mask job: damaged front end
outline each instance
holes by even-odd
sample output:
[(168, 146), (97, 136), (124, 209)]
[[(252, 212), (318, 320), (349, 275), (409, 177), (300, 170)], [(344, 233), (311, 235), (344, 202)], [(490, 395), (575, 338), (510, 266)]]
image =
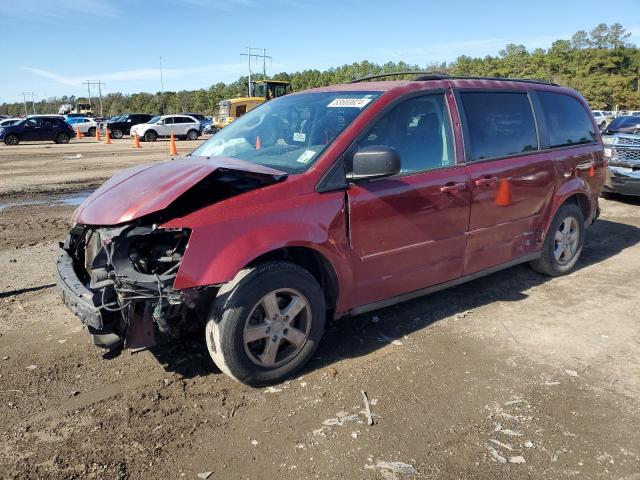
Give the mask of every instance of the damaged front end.
[(134, 167), (117, 174), (95, 191), (74, 213), (75, 226), (62, 244), (56, 270), (58, 288), (64, 302), (89, 328), (94, 344), (107, 348), (152, 346), (156, 341), (156, 333), (177, 334), (183, 327), (192, 328), (204, 323), (209, 305), (217, 289), (216, 285), (177, 290), (174, 286), (180, 265), (187, 250), (191, 231), (187, 229), (173, 229), (160, 227), (168, 221), (185, 216), (208, 206), (284, 180), (286, 173), (238, 159), (222, 157), (208, 158), (197, 157)]
[(154, 225), (133, 224), (121, 226), (100, 228), (76, 225), (63, 244), (57, 267), (58, 286), (65, 304), (87, 325), (94, 344), (109, 349), (125, 346), (131, 348), (148, 347), (156, 344), (156, 333), (167, 333), (175, 336), (183, 325), (198, 325), (193, 320), (198, 317), (197, 302), (210, 288), (204, 287), (185, 290), (175, 290), (173, 284), (188, 243), (190, 231), (186, 229), (164, 229)]

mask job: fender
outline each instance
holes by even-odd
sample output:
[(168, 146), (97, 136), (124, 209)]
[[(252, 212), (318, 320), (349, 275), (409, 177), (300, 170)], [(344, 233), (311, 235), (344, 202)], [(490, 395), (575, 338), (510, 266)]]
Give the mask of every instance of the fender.
[(591, 223), (595, 213), (595, 209), (593, 203), (594, 194), (590, 185), (587, 181), (578, 175), (576, 175), (560, 186), (554, 194), (552, 204), (542, 222), (542, 234), (539, 240), (544, 241), (553, 220), (559, 208), (571, 197), (577, 194), (582, 194), (586, 196), (589, 201), (589, 214), (585, 221), (587, 225)]
[[(246, 212), (234, 211), (224, 202), (214, 205), (192, 215), (170, 221), (162, 227), (191, 228), (192, 233), (174, 284), (175, 289), (224, 284), (232, 280), (238, 272), (260, 256), (284, 247), (304, 247), (312, 249), (322, 255), (329, 263), (335, 272), (338, 283), (339, 301), (338, 310), (343, 311), (344, 298), (350, 298), (349, 291), (352, 281), (350, 250), (347, 239), (344, 205), (344, 192), (337, 191), (323, 194), (312, 193), (297, 199), (295, 207), (291, 205), (291, 199), (268, 205), (263, 205), (263, 209), (252, 209)], [(218, 220), (203, 226), (199, 220), (206, 217)]]

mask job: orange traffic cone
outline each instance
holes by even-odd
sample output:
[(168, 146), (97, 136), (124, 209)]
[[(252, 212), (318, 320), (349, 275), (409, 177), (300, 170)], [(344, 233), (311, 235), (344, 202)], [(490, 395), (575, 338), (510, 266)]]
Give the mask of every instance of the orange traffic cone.
[(76, 126), (76, 139), (80, 139), (82, 135), (79, 129), (79, 126)]
[(111, 144), (110, 134), (108, 128), (105, 128), (105, 144)]
[(594, 177), (595, 175), (595, 170), (594, 165), (595, 164), (591, 163), (589, 171), (589, 175), (590, 177)]
[(138, 149), (142, 148), (141, 147), (138, 136), (136, 132), (134, 132), (134, 148)]
[(170, 138), (170, 156), (177, 156), (178, 154), (177, 150), (176, 143), (173, 131), (171, 131)]
[(95, 137), (98, 142), (102, 141), (101, 140), (101, 137), (99, 129), (100, 128), (96, 128), (96, 133)]
[(261, 141), (259, 136), (257, 136), (256, 139), (256, 143), (255, 148), (256, 150), (260, 150), (261, 148)]
[(510, 185), (508, 179), (503, 178), (500, 183), (495, 202), (496, 206), (508, 206), (512, 204), (512, 201), (510, 189)]

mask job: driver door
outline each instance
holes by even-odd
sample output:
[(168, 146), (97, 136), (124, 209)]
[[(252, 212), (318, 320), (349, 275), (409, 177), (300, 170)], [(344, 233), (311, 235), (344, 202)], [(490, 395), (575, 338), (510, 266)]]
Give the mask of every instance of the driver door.
[(349, 187), (348, 192), (350, 239), (357, 300), (358, 305), (364, 305), (454, 279), (462, 275), (468, 228), (471, 196), (469, 187), (470, 177), (466, 166), (456, 164), (450, 118), (444, 92), (411, 98), (399, 104), (377, 121), (360, 142), (358, 148), (375, 145), (392, 146), (401, 156), (401, 172), (394, 176), (377, 180), (361, 181)]
[(36, 141), (45, 139), (46, 133), (44, 128), (42, 119), (38, 118), (32, 118), (27, 120), (25, 132), (22, 136), (24, 140), (32, 141)]

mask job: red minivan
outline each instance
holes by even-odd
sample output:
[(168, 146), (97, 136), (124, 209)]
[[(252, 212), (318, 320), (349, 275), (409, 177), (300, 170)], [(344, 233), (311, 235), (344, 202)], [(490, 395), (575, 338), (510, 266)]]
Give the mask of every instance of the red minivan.
[(203, 325), (210, 355), (218, 367), (235, 379), (254, 386), (278, 382), (308, 362), (322, 337), (327, 316), (338, 317), (366, 312), (451, 286), (524, 262), (548, 276), (569, 273), (580, 256), (586, 229), (598, 215), (598, 197), (605, 179), (602, 140), (586, 102), (577, 92), (541, 81), (421, 75), (410, 81), (362, 81), (299, 92), (270, 101), (250, 112), (209, 139), (185, 158), (131, 168), (115, 175), (88, 198), (75, 212), (71, 232), (63, 244), (57, 266), (58, 287), (65, 303), (87, 325), (95, 345), (111, 348), (151, 346), (159, 334), (173, 335), (185, 326)]

